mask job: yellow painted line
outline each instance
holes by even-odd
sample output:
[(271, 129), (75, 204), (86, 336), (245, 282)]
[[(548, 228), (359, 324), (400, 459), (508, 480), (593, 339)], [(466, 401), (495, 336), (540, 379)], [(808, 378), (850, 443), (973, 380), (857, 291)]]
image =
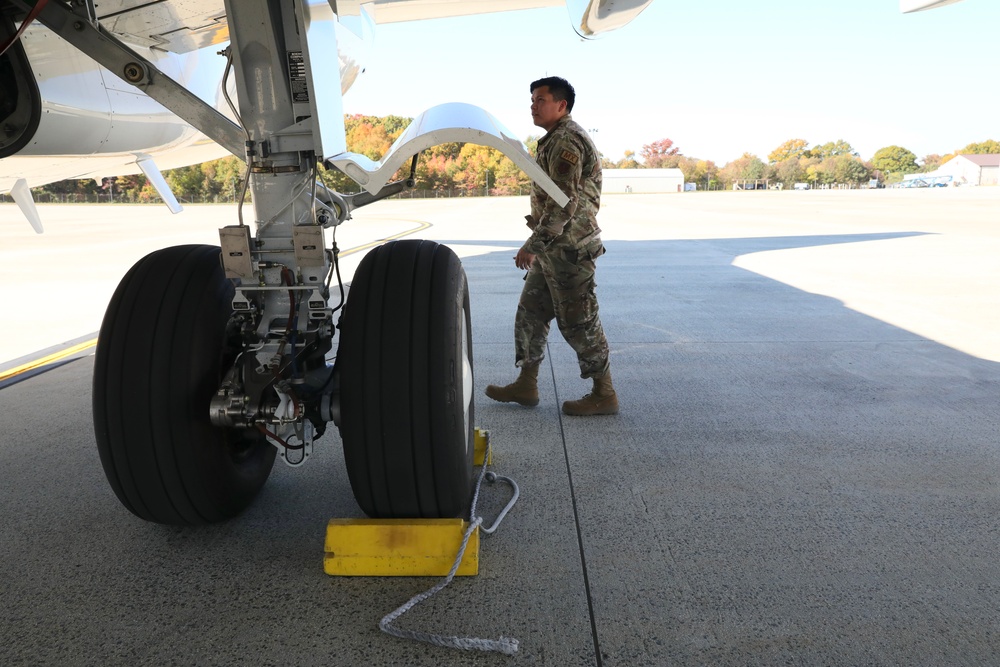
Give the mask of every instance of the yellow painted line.
[(433, 226), (432, 224), (424, 221), (416, 220), (401, 220), (401, 222), (417, 223), (418, 227), (362, 245), (341, 251), (340, 256), (352, 254), (375, 247), (389, 241), (398, 239), (427, 229)]
[(0, 382), (11, 378), (26, 372), (55, 363), (75, 354), (96, 346), (97, 340), (96, 338), (72, 346), (63, 350), (51, 354), (41, 358), (16, 367), (0, 374)]
[[(75, 354), (96, 346), (97, 342), (96, 338), (78, 344), (0, 373), (0, 383), (16, 376), (60, 361)], [(341, 256), (352, 254), (380, 245), (388, 241), (398, 239), (430, 228), (432, 224), (424, 221), (414, 220), (401, 220), (407, 222), (418, 224), (415, 228), (362, 245), (345, 250), (340, 253)]]

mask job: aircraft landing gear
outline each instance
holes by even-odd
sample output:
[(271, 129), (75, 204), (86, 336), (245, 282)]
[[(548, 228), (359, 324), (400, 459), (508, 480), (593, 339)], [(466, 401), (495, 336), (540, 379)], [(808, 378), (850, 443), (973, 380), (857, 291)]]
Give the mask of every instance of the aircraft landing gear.
[[(325, 235), (350, 217), (350, 211), (413, 185), (414, 156), (410, 179), (376, 186), (356, 155), (337, 168), (371, 189), (356, 195), (333, 194), (320, 184), (318, 167), (328, 155), (351, 156), (343, 145), (343, 110), (327, 98), (336, 81), (315, 82), (309, 69), (287, 68), (290, 58), (309, 66), (311, 49), (335, 45), (335, 22), (310, 15), (304, 2), (275, 3), (270, 0), (225, 1), (232, 43), (224, 53), (236, 74), (239, 119), (248, 169), (237, 211), (239, 223), (220, 229), (220, 247), (171, 247), (143, 258), (122, 282), (111, 303), (99, 338), (93, 400), (98, 447), (107, 477), (120, 501), (137, 516), (154, 522), (187, 525), (227, 520), (249, 505), (266, 480), (277, 453), (288, 465), (304, 464), (329, 421), (340, 426), (351, 485), (364, 512), (376, 517), (455, 517), (465, 513), (471, 502), (473, 431), (471, 326), (467, 280), (457, 257), (449, 248), (427, 241), (400, 241), (373, 250), (357, 271), (340, 325), (335, 328), (337, 307), (328, 305), (332, 276), (340, 279), (336, 247)], [(233, 140), (231, 122), (207, 122), (208, 134)], [(335, 367), (326, 364), (338, 328), (341, 342)], [(243, 220), (245, 195), (252, 201), (252, 220)], [(418, 153), (426, 139), (417, 136), (410, 145)], [(176, 102), (168, 89), (162, 99)]]

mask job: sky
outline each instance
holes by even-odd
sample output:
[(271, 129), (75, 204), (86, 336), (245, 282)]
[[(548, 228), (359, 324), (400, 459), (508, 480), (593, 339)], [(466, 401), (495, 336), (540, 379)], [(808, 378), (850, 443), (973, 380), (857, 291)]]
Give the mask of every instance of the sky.
[(900, 14), (897, 0), (656, 0), (631, 24), (595, 40), (583, 40), (574, 33), (565, 7), (377, 26), (374, 48), (364, 74), (344, 98), (345, 113), (412, 116), (443, 102), (468, 102), (485, 108), (522, 140), (542, 134), (529, 118), (530, 82), (547, 74), (567, 77), (578, 93), (573, 118), (589, 130), (603, 156), (618, 161), (628, 149), (640, 155), (643, 146), (667, 137), (687, 157), (712, 160), (720, 167), (748, 151), (766, 161), (769, 153), (789, 139), (805, 139), (811, 146), (844, 139), (867, 161), (880, 148), (896, 144), (922, 157), (950, 153), (971, 143), (1000, 138), (1000, 0), (970, 0), (918, 14)]

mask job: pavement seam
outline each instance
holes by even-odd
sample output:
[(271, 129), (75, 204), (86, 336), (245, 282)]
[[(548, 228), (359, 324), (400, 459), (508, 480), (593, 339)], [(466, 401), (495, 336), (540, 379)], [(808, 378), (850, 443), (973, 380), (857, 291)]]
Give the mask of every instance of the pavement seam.
[(575, 490), (569, 456), (566, 435), (563, 422), (563, 417), (560, 407), (561, 403), (559, 398), (554, 369), (551, 360), (551, 352), (547, 343), (546, 345), (547, 356), (550, 361), (549, 365), (553, 381), (553, 389), (555, 396), (556, 412), (558, 420), (560, 436), (562, 443), (574, 520), (577, 536), (580, 559), (589, 615), (597, 667), (603, 667), (603, 662), (597, 626), (593, 599), (585, 553), (584, 543)]

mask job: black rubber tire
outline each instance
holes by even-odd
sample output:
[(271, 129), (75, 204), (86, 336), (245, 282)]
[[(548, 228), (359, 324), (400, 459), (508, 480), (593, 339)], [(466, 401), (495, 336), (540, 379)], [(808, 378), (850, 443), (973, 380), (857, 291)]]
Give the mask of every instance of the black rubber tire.
[(277, 451), (257, 433), (217, 428), (209, 420), (209, 404), (225, 371), (234, 361), (238, 348), (226, 340), (226, 326), (232, 310), (233, 285), (224, 277), (218, 246), (190, 245), (157, 250), (137, 262), (120, 283), (105, 314), (97, 343), (93, 384), (93, 413), (98, 451), (110, 485), (124, 506), (143, 520), (172, 525), (198, 525), (222, 521), (237, 515), (252, 502), (270, 473)]
[(356, 500), (367, 515), (378, 518), (437, 518), (465, 516), (471, 501), (474, 415), (471, 330), (468, 283), (459, 258), (450, 248), (428, 240), (391, 241), (369, 252), (355, 272), (344, 313), (337, 361), (340, 371), (341, 432), (349, 478)]

